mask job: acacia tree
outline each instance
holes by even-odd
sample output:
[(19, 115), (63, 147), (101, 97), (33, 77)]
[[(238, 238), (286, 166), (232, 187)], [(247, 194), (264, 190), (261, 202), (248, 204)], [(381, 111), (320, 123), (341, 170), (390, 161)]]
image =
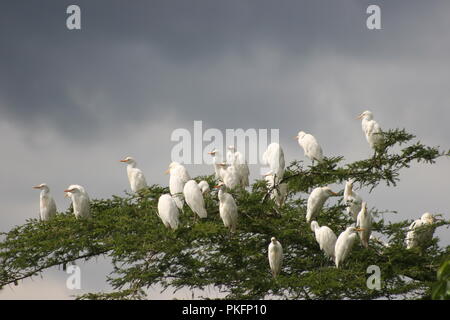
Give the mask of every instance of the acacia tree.
[[(270, 191), (264, 181), (256, 181), (249, 191), (239, 188), (230, 191), (236, 200), (239, 211), (238, 229), (231, 235), (220, 220), (216, 190), (205, 196), (208, 218), (194, 222), (194, 215), (186, 205), (180, 218), (181, 226), (175, 231), (165, 229), (157, 214), (157, 203), (160, 195), (168, 192), (167, 188), (153, 185), (139, 195), (113, 196), (109, 199), (91, 201), (92, 220), (77, 220), (70, 212), (70, 208), (49, 221), (41, 222), (34, 218), (0, 236), (0, 286), (16, 283), (23, 279), (38, 275), (48, 268), (69, 263), (81, 259), (87, 260), (100, 256), (110, 256), (114, 269), (106, 279), (115, 291), (80, 295), (78, 299), (146, 299), (155, 284), (175, 290), (182, 288), (203, 289), (213, 286), (226, 294), (226, 298), (243, 299), (277, 298), (300, 299), (325, 299), (430, 298), (439, 266), (449, 260), (450, 246), (440, 247), (436, 237), (421, 248), (406, 249), (404, 243), (408, 226), (420, 213), (411, 214), (411, 219), (395, 223), (385, 221), (383, 212), (371, 207), (374, 220), (373, 230), (387, 239), (389, 247), (371, 239), (369, 249), (356, 244), (343, 267), (338, 269), (321, 251), (305, 219), (307, 197), (312, 188), (335, 183), (340, 184), (350, 178), (371, 191), (381, 183), (394, 188), (399, 179), (400, 171), (415, 162), (434, 163), (439, 156), (448, 157), (450, 153), (412, 141), (415, 137), (404, 130), (391, 130), (384, 133), (383, 144), (373, 158), (345, 164), (343, 157), (328, 158), (323, 162), (314, 166), (306, 166), (302, 161), (294, 161), (287, 169), (282, 182), (287, 182), (289, 193), (285, 205), (280, 209), (267, 195)], [(328, 225), (337, 235), (354, 222), (344, 211), (345, 207), (339, 200), (336, 205), (324, 206), (318, 218), (319, 225)], [(284, 261), (281, 273), (275, 280), (271, 275), (267, 257), (267, 248), (272, 236), (280, 240), (284, 249)], [(382, 282), (380, 290), (369, 289), (366, 284), (368, 265), (380, 266)], [(448, 227), (450, 221), (441, 218), (433, 227)], [(211, 186), (215, 183), (212, 175), (196, 179), (207, 179)], [(439, 283), (439, 291), (445, 290)]]

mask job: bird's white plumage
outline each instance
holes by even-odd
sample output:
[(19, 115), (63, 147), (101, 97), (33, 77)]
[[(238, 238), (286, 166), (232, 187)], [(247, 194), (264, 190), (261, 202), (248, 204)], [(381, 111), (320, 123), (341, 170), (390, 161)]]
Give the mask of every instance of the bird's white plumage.
[(366, 248), (368, 248), (368, 244), (370, 237), (372, 229), (372, 217), (371, 213), (367, 210), (367, 204), (363, 201), (361, 209), (357, 217), (356, 227), (360, 228), (364, 230), (358, 232), (362, 245)]
[(64, 192), (68, 193), (72, 201), (73, 209), (74, 214), (76, 218), (91, 218), (90, 205), (90, 200), (88, 195), (84, 188), (80, 185), (70, 185)]
[(409, 250), (415, 247), (423, 247), (432, 240), (435, 229), (433, 225), (435, 221), (434, 216), (430, 213), (427, 212), (422, 215), (421, 218), (416, 220), (410, 225), (409, 230), (406, 236), (406, 245)]
[(183, 192), (185, 200), (187, 204), (195, 214), (196, 214), (201, 218), (207, 218), (207, 213), (202, 192), (195, 180), (189, 180), (184, 186)]
[(200, 188), (203, 194), (204, 194), (210, 191), (210, 188), (208, 182), (204, 180), (203, 180), (199, 182), (198, 185)]
[(172, 162), (169, 166), (168, 171), (170, 175), (169, 182), (169, 187), (170, 193), (173, 197), (176, 204), (179, 209), (183, 209), (184, 201), (182, 196), (185, 183), (191, 179), (185, 167), (177, 162)]
[(331, 196), (336, 194), (328, 187), (318, 187), (313, 190), (308, 198), (307, 203), (307, 207), (306, 220), (308, 223), (313, 220), (316, 220), (326, 200)]
[(275, 278), (279, 273), (280, 273), (282, 265), (283, 259), (283, 249), (281, 244), (275, 237), (271, 237), (271, 242), (268, 247), (268, 253), (269, 265), (272, 273)]
[(137, 164), (134, 158), (132, 157), (127, 157), (123, 160), (119, 160), (122, 162), (127, 163), (127, 174), (130, 185), (130, 187), (133, 192), (137, 192), (147, 187), (147, 183), (145, 177), (141, 169), (136, 168), (136, 164)]
[(281, 147), (278, 143), (271, 143), (263, 154), (262, 159), (263, 164), (268, 165), (270, 169), (269, 173), (275, 174), (275, 180), (276, 182), (280, 181), (283, 177), (284, 172), (285, 168), (285, 161), (283, 149)]
[(315, 221), (311, 221), (311, 229), (315, 234), (316, 241), (318, 242), (320, 249), (324, 252), (325, 256), (329, 257), (331, 260), (335, 261), (335, 247), (337, 239), (335, 234), (329, 227), (325, 226), (321, 226)]
[(270, 196), (272, 200), (274, 200), (278, 207), (282, 207), (283, 206), (286, 199), (288, 190), (288, 186), (287, 183), (279, 183), (278, 186), (275, 186), (274, 178), (273, 174), (269, 174), (264, 176), (264, 178), (266, 182), (269, 189), (274, 189), (270, 192)]
[(232, 165), (236, 169), (238, 177), (239, 177), (239, 183), (242, 187), (246, 188), (245, 187), (249, 186), (249, 177), (250, 173), (248, 165), (242, 153), (238, 151), (234, 151), (236, 150), (234, 146), (229, 146), (228, 148), (229, 150), (227, 154), (227, 162)]
[(335, 247), (335, 264), (338, 269), (349, 255), (354, 244), (357, 238), (357, 229), (354, 227), (347, 227), (346, 230), (341, 233), (337, 239)]
[(374, 119), (373, 121), (373, 112), (366, 110), (357, 118), (362, 119), (362, 129), (369, 144), (371, 148), (375, 150), (379, 145), (382, 141), (381, 127), (380, 126)]
[(46, 221), (55, 216), (57, 211), (56, 204), (51, 194), (50, 195), (50, 190), (47, 184), (44, 183), (34, 187), (33, 188), (41, 190), (40, 195), (40, 219), (44, 221)]
[(223, 185), (220, 185), (218, 194), (219, 204), (219, 210), (220, 216), (223, 222), (225, 227), (226, 227), (232, 232), (236, 231), (238, 216), (238, 212), (236, 203), (232, 195), (228, 193), (223, 190)]
[(158, 203), (158, 214), (164, 225), (169, 228), (176, 230), (179, 225), (179, 211), (176, 204), (174, 200), (170, 194), (164, 194), (159, 197)]
[(346, 183), (344, 190), (344, 194), (343, 199), (344, 203), (346, 206), (346, 210), (349, 215), (356, 221), (359, 212), (360, 212), (362, 204), (362, 199), (353, 189), (354, 180), (348, 180)]
[(303, 149), (305, 154), (311, 161), (315, 160), (319, 162), (323, 161), (323, 152), (321, 147), (316, 139), (313, 135), (300, 131), (297, 136), (298, 143)]
[(221, 165), (223, 162), (223, 160), (219, 151), (220, 150), (214, 149), (210, 152), (208, 152), (213, 158), (213, 163), (215, 174), (215, 178), (217, 179), (221, 179), (222, 181), (223, 177), (221, 175)]

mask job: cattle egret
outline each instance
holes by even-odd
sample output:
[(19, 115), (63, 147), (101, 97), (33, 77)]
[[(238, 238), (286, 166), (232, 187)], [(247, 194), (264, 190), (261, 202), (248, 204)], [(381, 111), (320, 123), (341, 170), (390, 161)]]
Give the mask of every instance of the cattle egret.
[(232, 233), (236, 231), (238, 215), (237, 206), (235, 201), (231, 194), (224, 191), (224, 185), (225, 184), (221, 183), (214, 188), (219, 188), (218, 197), (220, 203), (219, 206), (219, 212), (225, 227), (229, 229)]
[(343, 199), (346, 206), (347, 213), (356, 221), (359, 211), (360, 213), (362, 203), (362, 199), (353, 189), (354, 180), (348, 180), (345, 186)]
[(214, 149), (210, 152), (207, 153), (213, 156), (213, 162), (215, 173), (215, 178), (218, 179), (223, 179), (221, 176), (221, 165), (219, 164), (223, 163), (220, 153), (217, 149)]
[(270, 192), (270, 196), (272, 200), (274, 200), (278, 207), (282, 207), (283, 206), (286, 199), (288, 190), (288, 186), (287, 183), (280, 183), (276, 185), (275, 186), (274, 175), (270, 173), (263, 176), (266, 182)]
[(323, 152), (321, 147), (314, 136), (310, 134), (308, 134), (300, 130), (298, 134), (295, 138), (298, 140), (298, 144), (303, 148), (305, 154), (314, 164), (314, 160), (318, 161), (319, 162), (323, 161)]
[(90, 201), (89, 197), (83, 186), (77, 185), (70, 185), (64, 192), (68, 193), (72, 201), (73, 209), (74, 214), (76, 218), (91, 218), (90, 207)]
[(406, 236), (406, 244), (408, 250), (415, 247), (423, 247), (427, 244), (432, 240), (435, 228), (433, 225), (435, 221), (435, 219), (433, 215), (427, 212), (422, 215), (421, 218), (416, 220), (410, 225), (409, 230)]
[(235, 167), (234, 165), (229, 165), (225, 163), (220, 163), (221, 169), (220, 174), (222, 178), (222, 180), (227, 188), (232, 189), (238, 186), (240, 182), (240, 176), (238, 171)]
[(50, 193), (50, 188), (44, 183), (33, 187), (34, 189), (38, 189), (41, 190), (40, 195), (40, 218), (42, 221), (46, 221), (56, 215), (57, 207), (56, 209), (56, 204), (53, 198)]
[(278, 143), (271, 143), (263, 154), (262, 159), (263, 164), (268, 165), (270, 169), (269, 173), (273, 173), (275, 177), (274, 179), (276, 183), (282, 179), (284, 174), (285, 166), (285, 162), (283, 149), (281, 147)]
[(352, 227), (347, 227), (345, 231), (341, 233), (337, 239), (335, 247), (335, 264), (337, 268), (343, 263), (350, 253), (353, 246), (357, 238), (357, 232), (362, 230), (358, 228)]
[(236, 150), (235, 146), (230, 146), (228, 147), (229, 151), (227, 154), (227, 161), (235, 167), (238, 173), (239, 177), (239, 184), (244, 188), (249, 186), (249, 177), (250, 173), (248, 165), (242, 153)]
[(165, 227), (175, 230), (178, 228), (179, 222), (179, 211), (176, 204), (174, 200), (170, 194), (164, 194), (160, 196), (158, 203), (158, 214), (162, 221)]
[(309, 222), (316, 219), (320, 212), (326, 200), (331, 196), (337, 196), (338, 194), (334, 192), (328, 187), (316, 187), (311, 193), (308, 199), (307, 204), (307, 209), (306, 220), (309, 224)]
[(329, 227), (325, 226), (320, 227), (317, 221), (311, 221), (311, 229), (315, 234), (316, 241), (318, 242), (320, 249), (324, 252), (325, 256), (329, 257), (333, 262), (335, 259), (335, 246), (337, 239), (335, 234)]
[(359, 236), (361, 240), (362, 244), (365, 248), (368, 248), (368, 241), (369, 241), (372, 229), (372, 217), (371, 213), (367, 210), (367, 206), (366, 202), (362, 202), (362, 207), (357, 217), (357, 219), (356, 226), (362, 229), (363, 230), (359, 232)]
[(137, 164), (134, 158), (132, 157), (127, 157), (124, 159), (119, 161), (122, 162), (127, 163), (127, 174), (131, 189), (133, 192), (137, 192), (147, 187), (146, 179), (145, 178), (143, 173), (141, 169), (136, 168), (136, 164)]
[(271, 237), (271, 242), (268, 247), (268, 255), (269, 263), (272, 274), (274, 278), (280, 273), (283, 260), (283, 251), (281, 243), (274, 237)]
[(200, 188), (203, 194), (208, 193), (210, 190), (208, 182), (204, 180), (203, 180), (199, 182), (198, 185)]
[(177, 162), (172, 162), (169, 166), (168, 170), (165, 171), (166, 174), (170, 174), (169, 183), (169, 189), (172, 196), (178, 208), (182, 210), (184, 203), (182, 196), (184, 186), (186, 182), (190, 180), (190, 177), (185, 167)]
[(382, 140), (381, 128), (378, 123), (374, 120), (373, 119), (373, 115), (371, 111), (365, 111), (356, 118), (362, 120), (362, 129), (371, 148), (375, 150), (376, 150), (379, 145), (381, 144)]
[(183, 192), (185, 200), (187, 204), (195, 214), (196, 214), (201, 218), (207, 218), (207, 212), (205, 208), (205, 205), (202, 192), (198, 184), (193, 180), (189, 180), (184, 186)]

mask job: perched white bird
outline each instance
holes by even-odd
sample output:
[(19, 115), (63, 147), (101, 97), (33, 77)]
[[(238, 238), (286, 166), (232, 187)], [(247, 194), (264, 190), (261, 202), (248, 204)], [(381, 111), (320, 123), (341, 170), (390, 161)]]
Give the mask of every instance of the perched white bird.
[(372, 229), (372, 217), (371, 213), (367, 210), (367, 206), (366, 202), (363, 202), (362, 205), (361, 209), (357, 217), (356, 227), (363, 229), (359, 232), (359, 236), (361, 240), (362, 244), (365, 248), (368, 248), (368, 241), (369, 241)]
[(90, 201), (89, 197), (83, 186), (77, 185), (70, 185), (64, 192), (68, 193), (72, 201), (73, 209), (74, 214), (76, 218), (91, 218), (90, 207)]
[(178, 208), (182, 210), (184, 203), (182, 196), (185, 183), (191, 179), (185, 167), (177, 162), (172, 162), (169, 166), (165, 173), (170, 173), (169, 185), (169, 189), (172, 196)]
[(278, 143), (271, 143), (263, 154), (262, 159), (263, 164), (268, 165), (270, 169), (269, 173), (275, 174), (275, 180), (276, 182), (280, 181), (283, 177), (284, 172), (285, 168), (285, 162), (283, 149), (281, 147)]
[(283, 251), (281, 243), (274, 237), (271, 237), (271, 242), (268, 247), (268, 256), (270, 268), (274, 278), (280, 273), (283, 260)]
[(131, 189), (133, 192), (137, 192), (147, 187), (147, 183), (143, 173), (140, 169), (136, 168), (136, 162), (134, 158), (129, 156), (124, 159), (119, 161), (122, 162), (127, 163), (127, 174)]
[[(235, 167), (238, 173), (239, 177), (239, 183), (242, 187), (246, 188), (245, 187), (249, 186), (249, 177), (250, 173), (248, 165), (242, 153), (236, 150), (235, 146), (230, 146), (228, 147), (229, 151), (227, 154), (227, 161)], [(231, 161), (228, 160), (230, 159)]]
[(362, 199), (353, 189), (354, 180), (352, 179), (347, 181), (345, 186), (344, 193), (343, 197), (344, 203), (347, 207), (346, 208), (348, 214), (356, 221), (359, 211), (360, 213), (362, 203)]
[(435, 219), (432, 214), (427, 212), (422, 215), (421, 218), (416, 220), (410, 225), (409, 230), (406, 236), (406, 244), (408, 250), (415, 247), (423, 247), (432, 240), (435, 229), (433, 225), (435, 223)]
[(223, 163), (223, 159), (222, 159), (219, 151), (215, 148), (210, 152), (207, 153), (213, 156), (213, 162), (215, 173), (215, 178), (218, 179), (223, 179), (223, 177), (221, 175), (221, 164)]
[(358, 119), (362, 119), (362, 129), (371, 148), (375, 150), (380, 144), (382, 141), (381, 127), (379, 125), (374, 119), (373, 121), (373, 115), (371, 111), (364, 111), (364, 112), (360, 114), (357, 118)]
[(204, 180), (203, 180), (199, 182), (198, 185), (200, 188), (203, 194), (207, 193), (211, 190), (210, 189), (208, 182)]
[(307, 203), (307, 209), (306, 220), (309, 224), (309, 222), (316, 219), (320, 212), (325, 202), (330, 196), (334, 196), (339, 195), (334, 192), (328, 187), (318, 187), (313, 190), (308, 198)]
[(218, 196), (219, 202), (219, 212), (225, 227), (226, 227), (232, 232), (236, 231), (238, 216), (238, 212), (236, 203), (232, 195), (228, 193), (223, 190), (224, 186), (223, 182), (218, 184), (215, 188), (219, 188)]
[(303, 149), (306, 157), (307, 156), (314, 164), (314, 160), (318, 161), (319, 162), (323, 161), (323, 152), (321, 147), (314, 136), (310, 134), (308, 134), (303, 131), (299, 131), (297, 136), (295, 137), (298, 141), (298, 143)]
[(184, 186), (183, 192), (185, 200), (187, 204), (195, 214), (196, 214), (201, 218), (207, 218), (207, 213), (202, 192), (198, 184), (193, 180), (189, 180)]
[(225, 163), (220, 164), (221, 168), (220, 175), (222, 179), (221, 179), (224, 183), (227, 188), (232, 189), (238, 186), (240, 182), (240, 176), (238, 170), (233, 166), (235, 165), (229, 165)]
[(270, 196), (272, 200), (274, 200), (278, 207), (282, 207), (283, 206), (286, 199), (288, 190), (288, 186), (287, 183), (279, 183), (278, 186), (275, 186), (274, 177), (275, 176), (271, 173), (263, 175), (266, 182), (269, 189), (269, 190), (273, 188), (274, 189), (270, 192)]
[(51, 196), (49, 187), (44, 183), (43, 183), (32, 188), (41, 190), (40, 195), (40, 219), (44, 221), (46, 221), (56, 215), (57, 207), (56, 209), (56, 204), (52, 196)]
[(357, 238), (357, 232), (363, 230), (351, 226), (347, 227), (345, 231), (341, 233), (337, 239), (335, 246), (335, 264), (337, 268), (343, 263), (350, 253), (353, 246)]
[(179, 211), (174, 200), (170, 194), (164, 194), (160, 196), (158, 203), (158, 214), (162, 221), (165, 226), (174, 230), (178, 229), (179, 223)]
[(311, 229), (315, 234), (316, 241), (318, 242), (320, 249), (324, 252), (327, 257), (334, 261), (335, 259), (335, 246), (337, 239), (335, 234), (329, 227), (325, 226), (320, 227), (317, 221), (311, 221)]

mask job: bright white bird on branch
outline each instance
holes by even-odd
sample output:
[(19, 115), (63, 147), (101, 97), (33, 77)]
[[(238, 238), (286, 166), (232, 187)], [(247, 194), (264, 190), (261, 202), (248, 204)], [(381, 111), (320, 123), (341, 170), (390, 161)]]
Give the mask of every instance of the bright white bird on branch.
[(64, 192), (68, 193), (72, 201), (73, 209), (74, 214), (76, 218), (91, 218), (90, 207), (90, 201), (89, 197), (83, 186), (77, 185), (70, 185)]
[(307, 156), (314, 164), (314, 160), (318, 161), (319, 162), (323, 161), (323, 152), (321, 147), (316, 139), (313, 135), (305, 133), (304, 131), (299, 131), (297, 136), (294, 138), (297, 139), (299, 145), (303, 148), (306, 157)]
[(172, 162), (169, 166), (168, 170), (165, 171), (166, 174), (170, 174), (169, 183), (169, 189), (172, 196), (178, 208), (182, 210), (183, 209), (184, 201), (182, 196), (185, 183), (191, 179), (185, 167), (177, 162)]
[(274, 237), (271, 237), (271, 242), (268, 247), (268, 255), (269, 263), (272, 274), (274, 278), (280, 273), (282, 265), (283, 259), (283, 251), (281, 243)]
[(275, 178), (275, 182), (278, 183), (283, 177), (284, 172), (285, 168), (285, 162), (283, 149), (281, 147), (278, 143), (271, 143), (263, 154), (262, 159), (263, 164), (268, 165), (270, 169), (269, 173), (274, 174)]
[(415, 247), (423, 247), (432, 240), (435, 229), (433, 225), (435, 223), (435, 219), (432, 214), (427, 212), (422, 215), (421, 218), (416, 220), (410, 225), (409, 230), (406, 236), (406, 243), (407, 249), (411, 249)]
[(184, 186), (183, 192), (185, 200), (187, 204), (195, 214), (197, 214), (201, 218), (207, 218), (207, 213), (202, 192), (195, 180), (189, 180)]
[(231, 161), (229, 163), (233, 165), (236, 169), (238, 173), (239, 177), (239, 184), (244, 188), (249, 186), (249, 177), (250, 173), (248, 165), (242, 153), (236, 150), (235, 146), (230, 146), (228, 147), (229, 151), (227, 154), (227, 160), (228, 162), (228, 157)]
[(40, 195), (40, 219), (44, 221), (46, 221), (56, 215), (57, 207), (56, 209), (56, 204), (52, 196), (51, 196), (49, 187), (44, 183), (43, 183), (32, 188), (41, 190)]
[(143, 173), (140, 169), (136, 168), (136, 164), (137, 164), (134, 158), (129, 156), (119, 162), (127, 163), (127, 174), (131, 189), (133, 192), (137, 192), (147, 187), (147, 183)]
[(320, 227), (317, 221), (311, 221), (311, 229), (315, 234), (316, 241), (318, 242), (320, 248), (324, 253), (327, 257), (334, 261), (335, 259), (335, 246), (337, 239), (335, 234), (329, 227), (325, 226)]
[(159, 197), (158, 203), (158, 214), (164, 225), (168, 228), (175, 230), (179, 227), (179, 211), (176, 204), (174, 200), (170, 194), (164, 194)]
[(238, 212), (236, 203), (232, 195), (224, 191), (224, 183), (220, 183), (214, 188), (219, 188), (218, 196), (219, 202), (219, 213), (222, 220), (224, 224), (224, 226), (230, 230), (231, 233), (236, 231), (238, 216)]
[(198, 185), (200, 188), (203, 194), (207, 193), (211, 190), (210, 189), (208, 182), (204, 180), (203, 180), (199, 182)]
[(307, 207), (306, 220), (308, 223), (313, 220), (316, 220), (326, 200), (331, 196), (337, 196), (338, 194), (334, 192), (328, 187), (318, 187), (313, 190), (308, 198), (307, 203)]
[(362, 129), (369, 144), (371, 148), (375, 150), (380, 144), (382, 141), (381, 127), (380, 126), (374, 119), (373, 121), (373, 115), (371, 111), (364, 111), (364, 112), (360, 114), (357, 118), (362, 120)]
[(229, 165), (225, 163), (220, 164), (221, 168), (220, 175), (222, 179), (222, 180), (227, 188), (232, 189), (238, 186), (240, 182), (240, 176), (238, 171), (234, 165)]
[(267, 184), (267, 186), (270, 192), (270, 196), (272, 200), (274, 200), (278, 207), (282, 207), (284, 205), (287, 195), (288, 190), (288, 186), (287, 183), (280, 183), (277, 185), (275, 185), (274, 177), (275, 176), (271, 173), (264, 175), (264, 178)]
[(223, 160), (221, 156), (219, 151), (216, 148), (211, 151), (207, 153), (213, 157), (213, 162), (215, 173), (215, 178), (218, 179), (222, 180), (223, 178), (221, 175), (221, 165), (219, 164), (223, 163)]
[(335, 264), (338, 269), (349, 255), (354, 244), (358, 237), (357, 232), (363, 230), (350, 226), (352, 227), (347, 227), (345, 231), (340, 234), (336, 242), (335, 249)]
[(361, 240), (362, 244), (365, 248), (368, 248), (369, 244), (368, 244), (370, 237), (372, 229), (372, 217), (371, 213), (367, 210), (367, 206), (366, 202), (363, 202), (362, 205), (361, 209), (357, 217), (356, 227), (363, 229), (361, 230), (363, 231), (359, 231), (359, 236)]
[(346, 207), (347, 213), (356, 221), (359, 212), (360, 212), (362, 204), (362, 199), (353, 189), (354, 180), (352, 179), (347, 181), (344, 190), (343, 200)]

